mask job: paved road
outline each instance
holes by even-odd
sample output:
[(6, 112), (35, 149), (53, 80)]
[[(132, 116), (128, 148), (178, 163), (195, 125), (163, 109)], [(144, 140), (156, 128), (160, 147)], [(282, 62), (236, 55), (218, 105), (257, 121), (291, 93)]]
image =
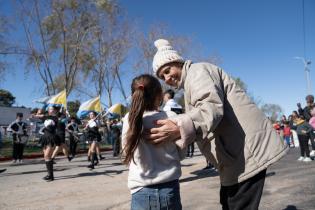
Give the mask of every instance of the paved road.
[[(125, 166), (121, 164), (120, 159), (111, 157), (110, 152), (105, 153), (106, 158), (93, 172), (86, 168), (87, 162), (85, 156), (78, 157), (69, 163), (65, 158), (59, 158), (55, 167), (55, 181), (48, 183), (40, 179), (47, 174), (42, 159), (30, 160), (26, 160), (24, 164), (20, 165), (13, 165), (9, 162), (0, 163), (0, 168), (7, 168), (6, 172), (0, 174), (0, 210), (80, 210), (87, 209), (91, 210), (120, 209), (129, 209), (130, 203), (130, 196), (127, 186), (127, 176), (128, 172)], [(308, 163), (302, 163), (295, 161), (298, 157), (298, 149), (291, 149), (287, 156), (268, 170), (263, 196), (260, 208), (262, 210), (315, 210), (315, 161)], [(181, 193), (183, 209), (193, 210), (220, 209), (219, 198), (219, 179), (215, 171), (207, 171), (201, 170), (205, 165), (205, 160), (197, 151), (197, 155), (193, 158), (185, 159), (182, 163), (183, 174), (181, 180)]]

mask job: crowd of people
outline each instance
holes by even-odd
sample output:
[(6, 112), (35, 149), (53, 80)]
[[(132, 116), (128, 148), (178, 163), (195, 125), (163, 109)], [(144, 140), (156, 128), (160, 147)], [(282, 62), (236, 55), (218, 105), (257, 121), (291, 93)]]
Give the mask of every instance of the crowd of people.
[[(70, 161), (75, 157), (78, 150), (78, 143), (80, 142), (88, 145), (87, 159), (90, 163), (87, 167), (93, 170), (100, 160), (104, 159), (101, 153), (100, 142), (103, 140), (113, 145), (113, 156), (117, 156), (120, 152), (120, 144), (121, 126), (117, 120), (110, 120), (104, 121), (100, 114), (92, 111), (89, 113), (88, 120), (80, 120), (74, 116), (67, 116), (64, 110), (56, 106), (49, 106), (46, 111), (42, 109), (38, 109), (35, 113), (32, 113), (31, 118), (40, 120), (42, 127), (38, 132), (40, 136), (38, 143), (43, 149), (44, 158), (48, 174), (48, 175), (43, 178), (48, 181), (54, 181), (53, 169), (53, 165), (56, 164), (55, 157), (62, 151), (65, 157)], [(13, 144), (12, 154), (13, 160), (13, 164), (19, 163), (23, 163), (23, 154), (24, 148), (28, 141), (30, 132), (29, 125), (23, 119), (23, 113), (16, 113), (16, 120), (9, 125), (7, 130), (12, 136)], [(68, 136), (69, 141), (66, 144), (66, 136)]]
[[(282, 137), (286, 144), (290, 147), (295, 147), (293, 130), (296, 134), (299, 145), (300, 151), (300, 156), (297, 161), (311, 162), (315, 156), (315, 112), (314, 95), (307, 95), (305, 99), (306, 101), (306, 105), (303, 109), (300, 103), (297, 104), (297, 111), (293, 111), (292, 114), (287, 117), (284, 115), (282, 116), (280, 121), (276, 121), (273, 126), (278, 132)], [(309, 145), (311, 145), (311, 150), (309, 146)]]

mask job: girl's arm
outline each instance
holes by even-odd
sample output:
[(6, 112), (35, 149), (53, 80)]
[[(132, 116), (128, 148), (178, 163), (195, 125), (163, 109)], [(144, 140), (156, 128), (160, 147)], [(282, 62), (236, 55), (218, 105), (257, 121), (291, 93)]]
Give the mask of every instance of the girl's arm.
[(44, 118), (45, 115), (43, 114), (33, 114), (32, 117), (40, 119)]

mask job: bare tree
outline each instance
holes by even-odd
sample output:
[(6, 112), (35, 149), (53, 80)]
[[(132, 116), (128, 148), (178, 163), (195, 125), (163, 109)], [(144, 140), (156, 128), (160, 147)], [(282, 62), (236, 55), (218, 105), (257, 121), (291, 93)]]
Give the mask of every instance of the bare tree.
[(280, 105), (275, 104), (264, 104), (261, 108), (261, 109), (272, 122), (274, 122), (283, 114), (283, 110)]
[(94, 65), (93, 59), (89, 53), (89, 33), (91, 33), (92, 28), (95, 27), (95, 22), (92, 15), (94, 3), (90, 3), (83, 0), (53, 0), (51, 3), (51, 14), (43, 19), (44, 32), (49, 38), (50, 49), (59, 56), (59, 62), (57, 63), (61, 70), (58, 76), (59, 78), (63, 78), (64, 87), (69, 95), (76, 85), (75, 82), (79, 73), (82, 71), (86, 71)]
[(127, 96), (124, 86), (124, 83), (122, 79), (122, 72), (121, 66), (124, 62), (131, 46), (130, 36), (132, 33), (128, 22), (125, 18), (122, 9), (113, 1), (98, 1), (98, 10), (96, 10), (95, 17), (97, 25), (93, 31), (94, 41), (91, 45), (91, 53), (94, 59), (95, 65), (90, 74), (86, 74), (95, 85), (98, 95), (106, 94), (108, 101), (108, 105), (112, 106), (112, 97), (114, 89), (118, 89), (125, 100)]
[(152, 61), (154, 56), (156, 52), (156, 49), (154, 45), (154, 41), (158, 39), (163, 38), (169, 40), (174, 47), (179, 52), (183, 55), (185, 55), (189, 53), (188, 47), (191, 46), (192, 42), (190, 38), (184, 36), (172, 35), (168, 33), (168, 29), (166, 25), (162, 23), (158, 23), (160, 24), (156, 24), (150, 28), (148, 33), (138, 32), (135, 40), (137, 48), (138, 53), (138, 57), (134, 66), (135, 70), (144, 73), (152, 74)]
[[(26, 40), (26, 46), (21, 46), (21, 48), (25, 50), (23, 54), (26, 56), (26, 62), (27, 66), (35, 70), (39, 75), (45, 85), (45, 94), (50, 95), (55, 94), (54, 76), (54, 72), (50, 69), (51, 63), (52, 52), (48, 49), (49, 43), (49, 39), (45, 35), (43, 31), (43, 26), (41, 22), (45, 14), (40, 14), (40, 11), (43, 11), (43, 7), (45, 7), (48, 5), (42, 5), (40, 9), (40, 6), (38, 0), (33, 0), (26, 5), (24, 1), (19, 1), (17, 6), (19, 18), (24, 30)], [(29, 73), (29, 71), (26, 72)]]
[(6, 18), (4, 16), (0, 16), (0, 57), (1, 55), (0, 59), (0, 81), (5, 79), (5, 72), (7, 64), (4, 60), (1, 59), (5, 54), (5, 49), (7, 45), (5, 38), (5, 34), (6, 34), (8, 30), (7, 25), (8, 24)]

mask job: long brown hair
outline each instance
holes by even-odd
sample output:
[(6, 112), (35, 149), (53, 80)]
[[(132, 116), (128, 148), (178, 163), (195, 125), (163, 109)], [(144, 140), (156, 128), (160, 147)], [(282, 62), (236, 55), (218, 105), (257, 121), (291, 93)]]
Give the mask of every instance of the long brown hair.
[(132, 96), (131, 106), (130, 108), (128, 121), (129, 123), (129, 129), (126, 136), (126, 144), (124, 148), (125, 155), (125, 159), (123, 161), (124, 164), (129, 164), (133, 158), (136, 149), (140, 141), (143, 128), (143, 124), (142, 120), (144, 111), (151, 111), (155, 110), (158, 100), (162, 100), (162, 88), (160, 83), (157, 78), (151, 75), (143, 74), (133, 79), (131, 86)]

